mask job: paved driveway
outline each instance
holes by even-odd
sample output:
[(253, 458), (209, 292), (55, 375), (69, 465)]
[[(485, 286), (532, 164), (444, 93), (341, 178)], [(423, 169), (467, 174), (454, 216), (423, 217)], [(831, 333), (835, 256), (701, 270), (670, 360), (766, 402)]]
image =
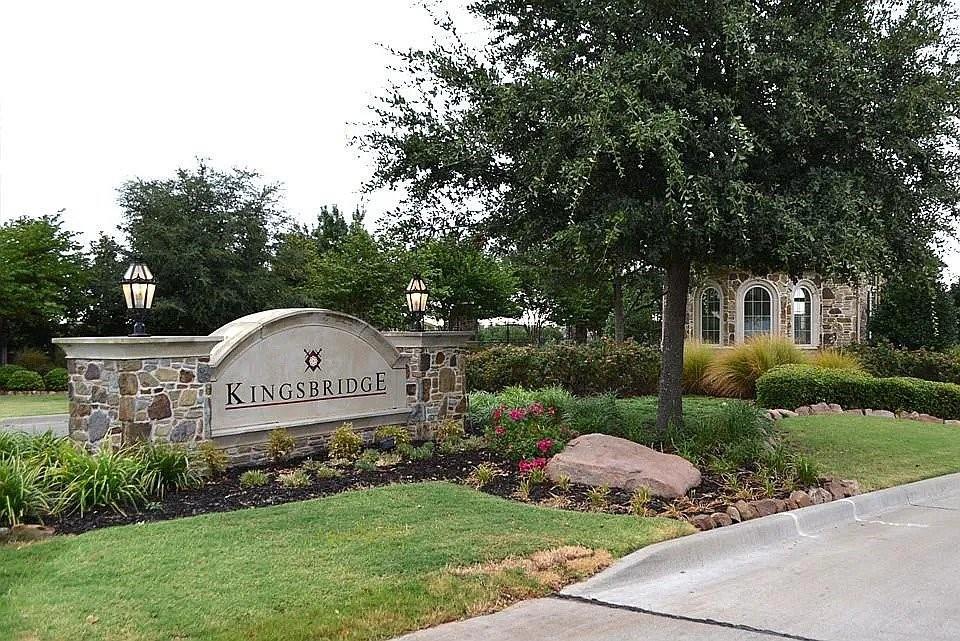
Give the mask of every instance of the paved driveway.
[(50, 415), (46, 416), (23, 417), (0, 419), (0, 430), (7, 431), (20, 431), (32, 434), (39, 434), (50, 430), (59, 436), (66, 436), (68, 433), (68, 415)]
[[(708, 563), (694, 553), (688, 565), (674, 565), (668, 573), (647, 558), (631, 564), (630, 557), (597, 578), (569, 589), (562, 596), (523, 603), (500, 613), (408, 635), (404, 641), (488, 641), (495, 640), (608, 641), (634, 639), (649, 641), (710, 641), (782, 639), (829, 641), (960, 640), (960, 487), (935, 499), (919, 500), (866, 517), (780, 540), (732, 557), (715, 554)], [(754, 531), (744, 527), (743, 536), (753, 536)], [(731, 526), (730, 535), (743, 526)]]

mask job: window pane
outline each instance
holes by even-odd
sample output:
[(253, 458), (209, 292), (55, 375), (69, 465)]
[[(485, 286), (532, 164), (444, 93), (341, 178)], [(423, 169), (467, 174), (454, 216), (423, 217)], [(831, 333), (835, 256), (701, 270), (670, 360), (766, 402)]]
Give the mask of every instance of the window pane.
[(810, 293), (806, 288), (800, 287), (795, 290), (794, 297), (793, 311), (794, 343), (802, 345), (808, 345), (812, 344), (812, 297)]
[(721, 302), (719, 292), (715, 289), (711, 288), (704, 291), (701, 297), (700, 329), (701, 333), (700, 340), (705, 343), (716, 344), (720, 344), (721, 340), (721, 321), (720, 314)]
[(744, 338), (749, 338), (758, 335), (770, 334), (772, 330), (772, 299), (770, 294), (764, 287), (756, 286), (748, 290), (744, 299), (743, 320)]

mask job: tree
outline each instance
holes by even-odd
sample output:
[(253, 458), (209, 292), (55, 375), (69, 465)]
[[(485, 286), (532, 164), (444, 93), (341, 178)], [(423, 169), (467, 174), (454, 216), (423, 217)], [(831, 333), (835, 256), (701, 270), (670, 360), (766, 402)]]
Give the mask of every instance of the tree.
[(80, 335), (97, 336), (123, 335), (128, 333), (128, 312), (121, 291), (119, 283), (127, 266), (125, 249), (111, 236), (101, 231), (84, 256), (84, 269), (86, 286), (81, 307), (74, 312), (74, 331)]
[(958, 322), (957, 308), (953, 298), (939, 278), (943, 265), (936, 257), (930, 257), (919, 265), (894, 272), (883, 286), (879, 302), (870, 318), (870, 332), (873, 340), (911, 349), (925, 348), (939, 350), (953, 346), (957, 342)]
[(510, 268), (501, 261), (483, 252), (478, 241), (460, 240), (449, 237), (429, 240), (416, 252), (415, 261), (427, 282), (430, 293), (428, 303), (431, 309), (449, 328), (462, 329), (471, 327), (477, 319), (514, 315), (519, 312), (513, 300), (517, 290), (517, 280)]
[(156, 332), (205, 334), (232, 320), (263, 309), (274, 294), (273, 280), (268, 268), (273, 244), (284, 217), (278, 208), (279, 185), (265, 184), (256, 172), (245, 170), (217, 171), (201, 160), (195, 169), (179, 169), (173, 178), (154, 180), (139, 179), (127, 182), (120, 189), (119, 202), (124, 211), (124, 230), (132, 253), (150, 265), (158, 281), (151, 326)]
[(947, 0), (908, 0), (902, 3), (717, 0), (681, 3), (658, 0), (476, 0), (469, 9), (492, 33), (489, 42), (477, 51), (460, 40), (451, 21), (441, 22), (449, 37), (425, 51), (396, 52), (406, 73), (374, 107), (374, 124), (361, 143), (378, 158), (372, 184), (403, 187), (425, 219), (460, 216), (458, 206), (471, 204), (485, 211), (488, 232), (524, 247), (543, 245), (580, 230), (626, 252), (622, 258), (658, 268), (664, 278), (663, 355), (657, 423), (661, 430), (682, 417), (681, 380), (688, 289), (691, 269), (734, 264), (756, 272), (816, 270), (838, 279), (872, 272), (925, 245), (957, 217), (957, 145), (958, 68)]
[(65, 313), (81, 296), (84, 283), (82, 264), (74, 234), (64, 229), (60, 213), (33, 218), (22, 217), (0, 224), (0, 322), (0, 364), (7, 364), (10, 345), (42, 344), (48, 342), (56, 327), (65, 321)]

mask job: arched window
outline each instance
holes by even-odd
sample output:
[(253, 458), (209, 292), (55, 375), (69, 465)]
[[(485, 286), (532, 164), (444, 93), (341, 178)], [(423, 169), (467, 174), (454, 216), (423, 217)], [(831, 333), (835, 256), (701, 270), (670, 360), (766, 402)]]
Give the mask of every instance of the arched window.
[(773, 306), (770, 292), (764, 287), (757, 285), (751, 287), (745, 294), (743, 301), (742, 323), (743, 329), (743, 338), (747, 339), (759, 335), (768, 335), (772, 333), (773, 327)]
[(703, 291), (701, 295), (700, 318), (700, 339), (703, 343), (714, 344), (721, 344), (721, 299), (719, 291), (713, 287), (709, 287)]
[(813, 298), (810, 292), (806, 287), (801, 286), (794, 289), (793, 308), (793, 320), (794, 342), (799, 345), (813, 345)]

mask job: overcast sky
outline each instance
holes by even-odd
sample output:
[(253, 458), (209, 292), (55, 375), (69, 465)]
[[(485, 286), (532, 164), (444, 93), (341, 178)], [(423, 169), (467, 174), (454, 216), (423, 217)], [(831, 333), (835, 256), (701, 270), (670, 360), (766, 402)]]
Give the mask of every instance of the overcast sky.
[[(357, 122), (367, 119), (367, 106), (386, 83), (389, 57), (377, 43), (403, 47), (428, 45), (434, 27), (428, 15), (409, 0), (294, 1), (180, 0), (145, 2), (111, 0), (0, 0), (0, 219), (64, 210), (70, 228), (90, 234), (100, 229), (113, 230), (121, 217), (116, 202), (116, 187), (132, 177), (164, 177), (204, 156), (218, 167), (245, 166), (285, 185), (285, 206), (295, 217), (311, 219), (322, 204), (337, 204), (349, 211), (361, 200), (360, 188), (370, 165), (348, 143)], [(387, 193), (371, 198), (367, 210), (373, 219), (394, 201)], [(960, 273), (960, 253), (947, 256), (954, 274)], [(448, 0), (455, 11), (463, 0)]]

